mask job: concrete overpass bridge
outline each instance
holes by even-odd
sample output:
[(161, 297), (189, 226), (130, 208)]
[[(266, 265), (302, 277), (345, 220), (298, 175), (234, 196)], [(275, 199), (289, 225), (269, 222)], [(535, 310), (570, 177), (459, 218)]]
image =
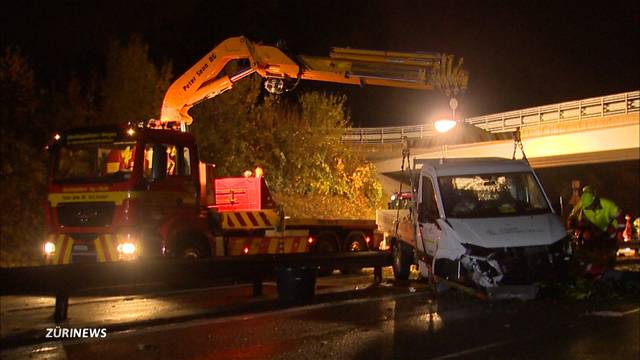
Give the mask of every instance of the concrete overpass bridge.
[(512, 133), (519, 127), (525, 154), (534, 168), (541, 168), (640, 159), (640, 90), (624, 93), (585, 99), (465, 119), (455, 130), (444, 135), (436, 132), (432, 124), (413, 126), (351, 129), (343, 137), (343, 141), (349, 143), (376, 165), (383, 186), (388, 192), (397, 189), (402, 156), (402, 139), (406, 137), (411, 149), (411, 158), (440, 158), (444, 150), (447, 158), (466, 157), (500, 157), (511, 158), (514, 148)]

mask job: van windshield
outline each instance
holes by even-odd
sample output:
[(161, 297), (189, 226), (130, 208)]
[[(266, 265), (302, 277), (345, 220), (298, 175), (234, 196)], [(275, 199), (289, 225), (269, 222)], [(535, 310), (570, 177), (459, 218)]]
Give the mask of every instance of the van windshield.
[(53, 173), (53, 183), (102, 182), (114, 182), (126, 180), (130, 178), (133, 167), (133, 161), (135, 153), (135, 142), (124, 142), (122, 143), (86, 144), (76, 145), (64, 145), (59, 147), (55, 159)]
[(519, 173), (469, 175), (439, 177), (438, 179), (446, 216), (453, 218), (479, 218), (541, 214), (550, 212), (550, 207), (535, 177), (529, 171)]

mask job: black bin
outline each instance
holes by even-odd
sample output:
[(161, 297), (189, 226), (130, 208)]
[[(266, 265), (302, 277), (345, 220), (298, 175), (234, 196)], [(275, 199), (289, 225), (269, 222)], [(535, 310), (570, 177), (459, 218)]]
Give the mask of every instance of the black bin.
[(317, 267), (282, 267), (275, 269), (276, 275), (278, 297), (280, 301), (289, 304), (302, 304), (309, 303), (312, 299), (314, 294), (317, 272)]

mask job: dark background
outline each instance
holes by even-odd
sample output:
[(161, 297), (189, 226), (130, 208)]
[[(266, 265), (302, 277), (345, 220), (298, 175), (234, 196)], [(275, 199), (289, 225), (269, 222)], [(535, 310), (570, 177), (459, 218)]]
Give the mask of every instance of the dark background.
[[(462, 117), (482, 115), (639, 89), (640, 39), (640, 1), (575, 2), (553, 1), (333, 1), (220, 1), (192, 0), (170, 1), (78, 1), (16, 1), (4, 4), (0, 20), (2, 45), (19, 46), (35, 68), (38, 81), (54, 87), (65, 82), (70, 75), (86, 77), (92, 69), (103, 67), (109, 39), (127, 40), (132, 33), (141, 33), (150, 46), (150, 54), (154, 61), (172, 60), (175, 77), (180, 74), (223, 39), (243, 34), (255, 41), (271, 44), (282, 38), (294, 54), (327, 55), (330, 47), (337, 46), (386, 50), (447, 52), (463, 57), (471, 75), (469, 89), (461, 99), (459, 111)], [(349, 96), (354, 126), (392, 126), (424, 123), (439, 112), (448, 112), (448, 99), (439, 94), (397, 89), (348, 87), (305, 83), (306, 88), (341, 91)]]
[(640, 191), (639, 186), (640, 162), (636, 161), (623, 161), (604, 163), (568, 166), (536, 169), (536, 173), (552, 203), (559, 204), (561, 196), (564, 204), (562, 216), (567, 217), (571, 211), (572, 207), (569, 203), (572, 197), (571, 180), (579, 180), (582, 187), (588, 185), (603, 197), (612, 200), (621, 208), (624, 213), (632, 215), (632, 223), (634, 218), (640, 215)]
[[(470, 71), (469, 89), (460, 99), (459, 116), (470, 117), (640, 89), (640, 1), (573, 2), (561, 1), (388, 1), (375, 0), (266, 1), (225, 1), (203, 0), (159, 1), (69, 1), (15, 1), (4, 5), (0, 17), (0, 46), (18, 46), (35, 69), (37, 82), (49, 88), (62, 89), (72, 76), (87, 80), (96, 71), (103, 76), (109, 40), (127, 41), (132, 34), (140, 33), (149, 44), (151, 58), (158, 64), (171, 59), (174, 73), (177, 77), (221, 41), (232, 36), (244, 35), (255, 41), (271, 44), (284, 39), (293, 54), (327, 55), (332, 46), (401, 51), (432, 51), (450, 53), (464, 57), (466, 69)], [(302, 88), (343, 92), (348, 96), (354, 126), (390, 126), (422, 124), (443, 113), (449, 114), (448, 99), (438, 93), (374, 87), (365, 88), (306, 82)], [(638, 176), (640, 169), (638, 161), (540, 169), (541, 178), (553, 198), (570, 197), (570, 179), (578, 179), (597, 188), (604, 196), (612, 198), (637, 217), (640, 195)]]

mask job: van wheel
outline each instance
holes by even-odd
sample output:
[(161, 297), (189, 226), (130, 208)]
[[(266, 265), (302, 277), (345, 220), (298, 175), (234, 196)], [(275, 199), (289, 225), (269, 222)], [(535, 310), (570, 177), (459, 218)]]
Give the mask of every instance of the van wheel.
[(392, 249), (393, 265), (393, 270), (395, 279), (404, 281), (408, 280), (410, 272), (410, 267), (412, 263), (412, 252), (410, 247), (399, 240), (396, 240), (393, 245)]
[[(336, 238), (334, 234), (329, 232), (325, 232), (318, 235), (317, 241), (313, 249), (313, 253), (320, 253), (324, 254), (329, 253), (337, 253)], [(333, 267), (320, 266), (318, 271), (318, 275), (323, 276), (329, 275), (334, 271)]]
[[(348, 235), (345, 245), (344, 251), (348, 252), (367, 251), (367, 246), (365, 238), (365, 234), (359, 231), (357, 232), (353, 232)], [(362, 268), (358, 267), (345, 267), (340, 269), (342, 274), (357, 274), (361, 273)]]

